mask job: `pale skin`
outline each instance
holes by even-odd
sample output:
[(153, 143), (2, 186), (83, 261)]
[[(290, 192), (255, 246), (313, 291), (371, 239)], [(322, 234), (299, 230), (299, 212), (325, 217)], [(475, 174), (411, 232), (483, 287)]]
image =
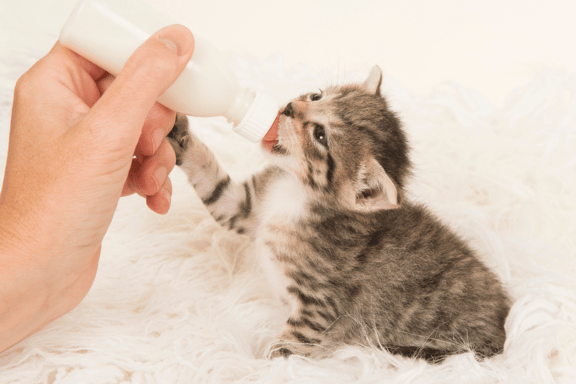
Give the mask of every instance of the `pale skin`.
[(195, 40), (187, 28), (176, 25), (162, 29), (139, 47), (116, 78), (57, 43), (50, 52), (20, 78), (15, 88), (7, 163), (0, 199), (0, 353), (76, 307), (89, 291), (96, 274), (103, 238), (111, 222), (120, 197), (136, 193), (144, 197), (149, 208), (162, 215), (169, 210), (172, 187), (168, 176), (175, 164), (175, 155), (166, 138), (175, 122), (175, 113), (155, 101), (176, 79), (191, 58)]

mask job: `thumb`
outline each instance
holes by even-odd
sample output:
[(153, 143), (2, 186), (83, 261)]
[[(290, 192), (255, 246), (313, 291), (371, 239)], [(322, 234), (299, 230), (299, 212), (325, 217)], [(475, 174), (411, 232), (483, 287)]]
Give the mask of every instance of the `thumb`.
[(173, 25), (164, 28), (157, 32), (141, 45), (130, 57), (114, 81), (86, 116), (85, 121), (92, 133), (98, 132), (107, 137), (107, 141), (114, 136), (120, 146), (128, 150), (131, 155), (138, 141), (146, 117), (158, 97), (162, 95), (184, 70), (192, 55), (194, 48), (194, 39), (192, 34), (186, 27), (179, 25)]

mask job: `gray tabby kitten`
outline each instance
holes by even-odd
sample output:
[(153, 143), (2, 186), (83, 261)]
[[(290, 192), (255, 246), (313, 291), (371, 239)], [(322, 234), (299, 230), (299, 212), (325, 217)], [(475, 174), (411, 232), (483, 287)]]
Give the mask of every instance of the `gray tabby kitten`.
[(456, 235), (424, 208), (406, 200), (403, 189), (409, 172), (408, 145), (399, 121), (380, 93), (382, 75), (377, 65), (363, 84), (332, 87), (320, 92), (303, 95), (287, 104), (279, 119), (277, 140), (261, 142), (272, 165), (243, 182), (237, 183), (219, 166), (211, 151), (189, 131), (186, 116), (179, 116), (169, 138), (177, 155), (177, 161), (215, 220), (223, 226), (252, 238), (271, 287), (279, 299), (290, 306), (291, 314), (270, 350), (270, 357), (297, 355), (324, 357), (343, 343), (379, 346), (397, 354), (439, 362), (451, 354), (473, 351), (479, 359), (502, 352), (505, 340), (504, 324), (511, 303), (497, 278)]

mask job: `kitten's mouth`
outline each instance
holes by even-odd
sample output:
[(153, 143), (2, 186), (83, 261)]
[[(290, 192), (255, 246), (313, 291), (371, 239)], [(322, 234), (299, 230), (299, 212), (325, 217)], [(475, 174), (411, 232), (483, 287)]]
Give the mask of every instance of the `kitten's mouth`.
[(281, 154), (286, 152), (284, 148), (279, 144), (278, 137), (279, 137), (278, 128), (279, 120), (281, 113), (278, 114), (269, 131), (264, 137), (261, 142), (262, 146), (270, 152), (272, 153)]

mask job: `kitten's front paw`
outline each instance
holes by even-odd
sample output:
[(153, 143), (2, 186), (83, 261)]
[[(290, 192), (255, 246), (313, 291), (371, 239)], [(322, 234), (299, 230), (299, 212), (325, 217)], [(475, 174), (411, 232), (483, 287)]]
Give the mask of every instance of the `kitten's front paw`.
[(176, 120), (174, 126), (171, 131), (167, 136), (168, 140), (172, 146), (176, 155), (176, 165), (180, 166), (182, 163), (184, 154), (188, 148), (190, 141), (190, 133), (188, 127), (188, 117), (182, 114), (176, 114)]

